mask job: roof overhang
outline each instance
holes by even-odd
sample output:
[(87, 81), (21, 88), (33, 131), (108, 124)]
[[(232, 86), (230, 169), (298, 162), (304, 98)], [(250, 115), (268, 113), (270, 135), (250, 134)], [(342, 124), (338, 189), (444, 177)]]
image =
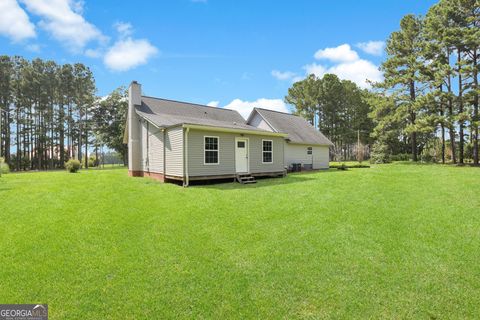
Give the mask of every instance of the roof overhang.
[(329, 147), (334, 145), (332, 143), (328, 144), (329, 143), (321, 144), (317, 143), (299, 142), (293, 142), (290, 140), (286, 139), (287, 143), (290, 144), (297, 145), (314, 146), (325, 146)]
[(203, 125), (187, 124), (183, 124), (183, 127), (193, 129), (205, 131), (227, 132), (230, 133), (240, 133), (256, 135), (270, 136), (285, 137), (288, 135), (284, 133), (271, 132), (267, 131), (251, 130), (239, 128), (238, 129), (232, 128), (219, 127)]

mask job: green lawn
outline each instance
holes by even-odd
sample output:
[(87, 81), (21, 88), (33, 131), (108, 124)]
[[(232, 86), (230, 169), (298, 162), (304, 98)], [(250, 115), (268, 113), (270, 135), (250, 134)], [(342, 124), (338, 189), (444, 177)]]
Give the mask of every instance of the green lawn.
[(344, 171), (334, 170), (312, 173), (291, 174), (285, 179), (269, 179), (247, 186), (231, 183), (183, 188), (173, 184), (163, 184), (144, 178), (129, 178), (125, 169), (83, 171), (77, 174), (62, 172), (10, 174), (0, 177), (0, 303), (49, 303), (50, 319), (117, 319), (202, 318), (206, 319), (353, 318), (474, 318), (480, 316), (480, 168), (394, 164)]

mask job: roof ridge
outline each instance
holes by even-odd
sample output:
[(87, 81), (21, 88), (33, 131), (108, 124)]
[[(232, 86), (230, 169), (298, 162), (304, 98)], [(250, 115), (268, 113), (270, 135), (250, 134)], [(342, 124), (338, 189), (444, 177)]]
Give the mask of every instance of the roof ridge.
[(254, 109), (264, 110), (266, 111), (275, 112), (277, 113), (289, 115), (296, 116), (298, 117), (298, 115), (291, 113), (285, 112), (274, 110), (263, 108), (258, 107), (254, 107)]
[(142, 95), (141, 97), (159, 100), (174, 102), (187, 104), (195, 106), (203, 107), (212, 108), (219, 110), (229, 111), (232, 112), (236, 112), (235, 110), (227, 109), (219, 107), (210, 106), (201, 104), (188, 102), (184, 101), (170, 99), (154, 97), (150, 96)]

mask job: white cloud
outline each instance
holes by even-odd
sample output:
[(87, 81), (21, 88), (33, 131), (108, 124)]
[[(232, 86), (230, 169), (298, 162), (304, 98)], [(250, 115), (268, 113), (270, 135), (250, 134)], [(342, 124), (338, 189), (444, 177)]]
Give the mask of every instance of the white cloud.
[(279, 80), (288, 80), (293, 78), (297, 75), (293, 72), (287, 71), (283, 72), (276, 70), (272, 70), (271, 75), (272, 73), (272, 76)]
[(336, 74), (340, 79), (349, 80), (356, 83), (360, 88), (369, 88), (370, 86), (366, 79), (376, 82), (381, 81), (383, 77), (377, 66), (371, 62), (363, 59), (359, 59), (355, 61), (341, 63), (328, 67), (314, 63), (304, 66), (307, 75), (312, 74), (320, 78), (327, 74)]
[(110, 69), (116, 71), (125, 71), (140, 65), (146, 64), (149, 59), (158, 53), (158, 49), (145, 39), (134, 39), (128, 38), (117, 41), (112, 47), (110, 47), (104, 57), (104, 64)]
[(0, 0), (0, 33), (8, 37), (14, 41), (19, 41), (35, 37), (36, 35), (35, 31), (35, 27), (30, 21), (28, 16), (25, 11), (21, 8), (16, 0)]
[(356, 51), (352, 50), (349, 44), (344, 44), (337, 47), (331, 48), (327, 48), (318, 50), (314, 55), (315, 59), (324, 59), (329, 60), (335, 62), (343, 62), (354, 61), (360, 59)]
[(91, 41), (105, 42), (106, 38), (94, 25), (86, 21), (82, 15), (83, 11), (83, 2), (71, 0), (20, 0), (26, 5), (26, 9), (30, 12), (43, 18), (39, 23), (40, 27), (46, 30), (57, 40), (63, 43), (69, 48), (75, 51), (82, 49), (85, 45)]
[(381, 56), (383, 52), (385, 46), (385, 42), (383, 41), (370, 41), (368, 42), (362, 42), (357, 44), (356, 46), (365, 52), (372, 55)]
[(307, 75), (313, 74), (318, 77), (321, 78), (327, 71), (326, 67), (322, 65), (314, 63), (310, 64), (308, 64), (303, 67), (304, 71), (305, 70)]
[(369, 61), (361, 59), (356, 61), (343, 63), (333, 66), (327, 70), (327, 73), (335, 74), (341, 79), (349, 80), (356, 83), (359, 87), (364, 88), (370, 88), (370, 85), (367, 81), (367, 79), (376, 82), (383, 80), (383, 76), (376, 65)]
[(102, 51), (99, 49), (87, 49), (84, 54), (88, 57), (93, 58), (98, 58), (102, 56)]
[(248, 101), (244, 101), (240, 99), (235, 99), (223, 108), (239, 111), (238, 112), (246, 119), (247, 119), (253, 108), (256, 107), (268, 109), (278, 111), (285, 112), (289, 112), (283, 100), (279, 99), (270, 99), (262, 98), (255, 101), (250, 102)]
[(127, 37), (132, 35), (133, 31), (133, 27), (131, 24), (131, 23), (122, 22), (118, 22), (113, 25), (121, 37)]
[[(347, 43), (334, 48), (329, 48), (318, 50), (314, 57), (318, 59), (326, 59), (331, 62), (326, 64), (313, 63), (302, 66), (307, 75), (313, 74), (320, 78), (327, 74), (336, 74), (340, 79), (349, 80), (356, 83), (360, 88), (370, 88), (371, 86), (367, 81), (367, 79), (374, 82), (382, 81), (383, 76), (378, 67), (370, 61), (360, 58), (357, 52), (351, 48)], [(297, 77), (294, 79), (297, 81), (302, 80)]]
[(207, 106), (218, 107), (219, 105), (219, 101), (210, 101), (207, 105)]

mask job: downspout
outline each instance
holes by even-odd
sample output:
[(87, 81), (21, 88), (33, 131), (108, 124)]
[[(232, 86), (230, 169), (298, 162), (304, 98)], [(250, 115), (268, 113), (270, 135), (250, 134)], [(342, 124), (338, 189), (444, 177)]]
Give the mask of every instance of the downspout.
[(150, 134), (149, 127), (149, 123), (150, 122), (146, 121), (147, 133), (146, 132), (147, 138), (146, 136), (147, 147), (146, 164), (147, 168), (147, 172), (150, 172), (149, 167), (149, 138)]
[(164, 129), (162, 129), (163, 135), (163, 174), (164, 180), (165, 182), (166, 170), (166, 145), (165, 147), (166, 141), (166, 130)]
[(184, 167), (185, 178), (183, 186), (186, 187), (190, 186), (189, 185), (189, 181), (188, 162), (188, 138), (189, 128), (187, 127), (185, 131), (185, 140), (184, 155), (184, 159), (185, 169)]

